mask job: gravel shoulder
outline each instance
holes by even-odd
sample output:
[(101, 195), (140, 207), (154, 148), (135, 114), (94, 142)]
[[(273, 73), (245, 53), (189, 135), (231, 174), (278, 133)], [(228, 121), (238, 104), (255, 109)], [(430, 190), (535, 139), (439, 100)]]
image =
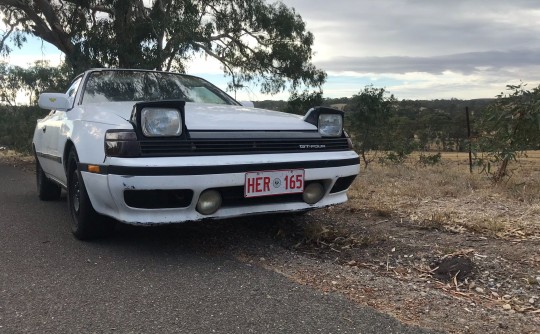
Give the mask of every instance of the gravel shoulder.
[[(371, 217), (369, 212), (348, 213), (346, 207), (336, 207), (327, 210), (313, 213), (301, 218), (270, 224), (275, 229), (264, 237), (255, 237), (260, 246), (249, 250), (239, 247), (235, 250), (238, 257), (270, 268), (299, 283), (315, 287), (325, 292), (338, 292), (362, 305), (367, 305), (394, 316), (404, 322), (427, 328), (454, 333), (536, 333), (540, 331), (540, 240), (501, 240), (470, 233), (454, 233), (432, 229), (428, 230), (405, 221), (382, 217)], [(322, 226), (324, 233), (317, 239), (309, 238), (313, 234), (304, 232), (315, 226)]]

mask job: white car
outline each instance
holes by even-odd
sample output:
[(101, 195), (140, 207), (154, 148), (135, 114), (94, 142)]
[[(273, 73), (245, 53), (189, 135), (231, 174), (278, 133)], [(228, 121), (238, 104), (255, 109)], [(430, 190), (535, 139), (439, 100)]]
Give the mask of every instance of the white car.
[(359, 158), (352, 148), (351, 141), (343, 130), (343, 112), (325, 107), (313, 107), (304, 117), (283, 113), (244, 106), (210, 83), (198, 77), (158, 71), (113, 69), (91, 69), (75, 78), (66, 93), (44, 93), (39, 96), (39, 107), (52, 111), (45, 119), (38, 120), (33, 139), (33, 147), (36, 157), (37, 184), (40, 200), (57, 200), (62, 188), (66, 189), (69, 209), (73, 218), (72, 230), (76, 238), (87, 239), (101, 235), (113, 226), (110, 217), (124, 223), (145, 225), (175, 223), (269, 213), (305, 211), (345, 202), (347, 198), (347, 190), (359, 172)]

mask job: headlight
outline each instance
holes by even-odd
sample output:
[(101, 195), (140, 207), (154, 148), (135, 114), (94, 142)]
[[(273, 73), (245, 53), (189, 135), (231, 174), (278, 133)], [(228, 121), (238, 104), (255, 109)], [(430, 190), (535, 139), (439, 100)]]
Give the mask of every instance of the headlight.
[(143, 108), (141, 114), (141, 123), (143, 134), (148, 137), (165, 137), (180, 136), (182, 133), (182, 120), (180, 111), (176, 109), (158, 108)]
[(322, 136), (327, 137), (337, 137), (341, 136), (343, 127), (343, 117), (338, 114), (320, 114), (318, 120), (318, 131)]

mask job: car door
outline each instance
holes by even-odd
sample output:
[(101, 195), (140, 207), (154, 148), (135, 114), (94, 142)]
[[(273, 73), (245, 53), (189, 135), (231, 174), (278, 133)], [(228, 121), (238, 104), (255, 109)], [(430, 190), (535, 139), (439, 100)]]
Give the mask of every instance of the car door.
[(52, 110), (47, 116), (42, 119), (38, 121), (34, 137), (34, 141), (37, 158), (38, 158), (42, 169), (44, 170), (47, 175), (51, 176), (51, 172), (54, 168), (54, 166), (56, 158), (52, 155), (51, 146), (51, 137), (47, 132), (49, 122), (53, 118), (56, 111)]
[[(67, 111), (56, 110), (47, 120), (44, 126), (43, 132), (44, 131), (47, 154), (51, 157), (52, 163), (50, 173), (52, 176), (65, 185), (67, 181), (63, 164), (63, 158), (64, 148), (69, 134), (70, 124), (68, 120), (68, 116), (69, 110)], [(76, 94), (82, 78), (80, 77), (73, 81), (66, 93), (70, 97), (71, 106), (73, 106)]]

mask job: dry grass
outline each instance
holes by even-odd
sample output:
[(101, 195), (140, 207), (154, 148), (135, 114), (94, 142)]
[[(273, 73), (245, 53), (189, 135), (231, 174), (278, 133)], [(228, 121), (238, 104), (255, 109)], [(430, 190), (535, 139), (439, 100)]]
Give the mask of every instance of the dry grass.
[(398, 166), (382, 166), (372, 163), (367, 170), (363, 170), (351, 189), (349, 205), (357, 209), (366, 209), (375, 215), (382, 213), (400, 217), (404, 220), (425, 228), (444, 228), (456, 231), (467, 230), (503, 237), (540, 237), (540, 152), (529, 152), (528, 158), (514, 167), (512, 177), (502, 184), (494, 185), (489, 178), (476, 172), (472, 174), (468, 173), (467, 154), (461, 155), (454, 153), (443, 154), (443, 164), (430, 167), (421, 167), (410, 163)]
[(1, 157), (3, 161), (13, 162), (21, 162), (30, 163), (34, 161), (34, 157), (30, 155), (22, 153), (19, 152), (14, 150), (6, 149), (0, 145), (0, 159)]

